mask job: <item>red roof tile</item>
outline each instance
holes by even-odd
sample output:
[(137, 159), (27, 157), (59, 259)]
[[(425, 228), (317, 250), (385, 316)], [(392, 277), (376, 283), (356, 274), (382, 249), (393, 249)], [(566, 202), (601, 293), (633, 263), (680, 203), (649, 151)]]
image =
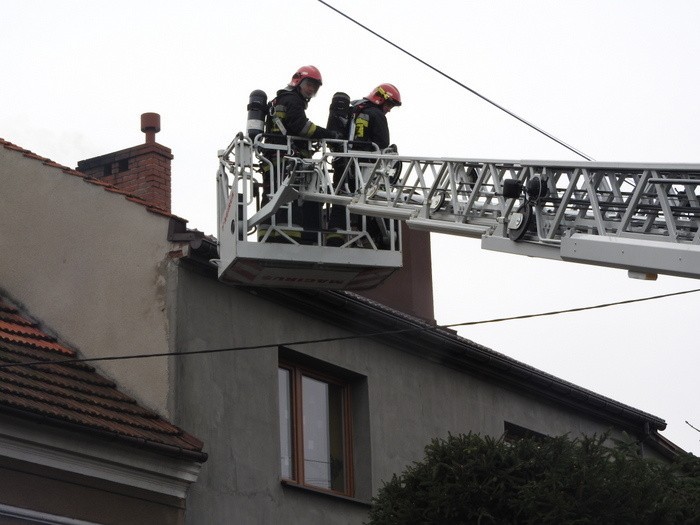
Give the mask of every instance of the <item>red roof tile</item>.
[(59, 344), (44, 340), (43, 338), (20, 335), (13, 333), (6, 332), (0, 329), (0, 343), (4, 341), (30, 346), (36, 348), (52, 351), (63, 355), (67, 357), (74, 357), (75, 353)]
[[(57, 342), (55, 338), (43, 331), (37, 323), (15, 307), (6, 299), (0, 297), (0, 411), (10, 411), (15, 415), (28, 417), (86, 432), (95, 432), (165, 453), (178, 455), (200, 461), (206, 460), (201, 441), (149, 410), (138, 405), (135, 400), (119, 391), (114, 383), (97, 373), (93, 367), (85, 363), (59, 362), (78, 356), (76, 351)], [(55, 361), (50, 364), (39, 364), (46, 361)]]

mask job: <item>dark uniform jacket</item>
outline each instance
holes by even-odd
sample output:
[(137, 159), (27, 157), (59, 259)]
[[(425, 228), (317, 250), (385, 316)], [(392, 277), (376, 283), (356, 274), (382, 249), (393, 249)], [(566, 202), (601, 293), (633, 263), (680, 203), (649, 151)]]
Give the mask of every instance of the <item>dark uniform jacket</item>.
[[(265, 130), (268, 135), (266, 142), (273, 144), (286, 144), (286, 136), (297, 136), (310, 140), (330, 138), (335, 138), (336, 133), (316, 125), (307, 118), (305, 112), (308, 102), (301, 94), (297, 87), (288, 87), (278, 91), (276, 98), (272, 101), (273, 109), (273, 115), (268, 115), (265, 126)], [(305, 202), (301, 204), (295, 203), (290, 204), (292, 213), (292, 224), (311, 230), (318, 230), (321, 226), (321, 203)], [(268, 195), (276, 190), (266, 164), (264, 168), (262, 206), (268, 201)], [(306, 140), (296, 140), (291, 144), (294, 150), (293, 155), (305, 158), (310, 158), (312, 153)], [(276, 215), (278, 225), (287, 221), (286, 210), (280, 209)], [(288, 234), (304, 241), (306, 232), (288, 232)], [(309, 232), (307, 241), (313, 243), (316, 238), (315, 234)], [(270, 159), (275, 163), (275, 155)], [(277, 174), (280, 179), (283, 175)]]
[[(317, 139), (334, 138), (335, 133), (316, 125), (307, 118), (305, 111), (308, 105), (308, 101), (304, 99), (297, 88), (285, 88), (278, 91), (276, 98), (272, 101), (274, 116), (268, 116), (266, 124), (266, 132), (280, 137), (272, 137), (268, 139), (270, 143), (279, 144), (285, 143), (284, 135), (298, 136), (310, 139)], [(308, 145), (298, 140), (294, 145), (302, 153), (308, 150)], [(284, 130), (280, 129), (279, 122), (283, 125)]]
[[(382, 150), (390, 145), (390, 135), (386, 116), (381, 107), (368, 101), (366, 101), (356, 115), (354, 121), (355, 125), (354, 140), (364, 142), (373, 142)], [(360, 147), (356, 148), (370, 151), (371, 147)]]

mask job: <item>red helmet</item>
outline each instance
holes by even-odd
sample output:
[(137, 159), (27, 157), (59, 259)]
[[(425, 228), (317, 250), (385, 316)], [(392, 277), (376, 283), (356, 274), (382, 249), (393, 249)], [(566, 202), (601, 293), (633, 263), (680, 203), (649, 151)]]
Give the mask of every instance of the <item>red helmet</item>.
[(386, 102), (390, 102), (395, 106), (401, 106), (401, 97), (399, 91), (393, 84), (383, 83), (374, 89), (366, 98), (370, 101), (380, 106), (381, 106)]
[(289, 84), (294, 87), (298, 86), (304, 79), (308, 78), (312, 79), (316, 81), (322, 86), (322, 78), (319, 70), (314, 66), (308, 65), (300, 68), (295, 72)]

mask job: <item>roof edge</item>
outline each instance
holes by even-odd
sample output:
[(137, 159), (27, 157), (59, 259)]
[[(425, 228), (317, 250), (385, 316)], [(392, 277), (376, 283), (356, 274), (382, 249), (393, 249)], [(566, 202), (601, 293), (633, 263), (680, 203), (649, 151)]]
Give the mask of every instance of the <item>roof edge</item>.
[(377, 332), (388, 331), (387, 335), (378, 335), (377, 339), (384, 343), (448, 366), (479, 375), (486, 375), (518, 389), (534, 393), (626, 428), (643, 434), (645, 428), (664, 430), (667, 424), (663, 419), (581, 387), (528, 365), (457, 335), (452, 331), (426, 321), (392, 309), (351, 292), (337, 291), (304, 291), (263, 288), (255, 288), (256, 295), (298, 306), (303, 305), (303, 311), (353, 331), (364, 332)]
[(32, 421), (25, 418), (8, 415), (0, 419), (0, 456), (12, 459), (123, 485), (140, 488), (160, 494), (185, 499), (191, 484), (196, 482), (201, 470), (202, 463), (179, 457), (163, 457), (148, 450), (137, 450), (120, 443), (93, 439), (82, 433), (78, 435), (67, 429), (61, 429), (55, 432), (47, 433), (43, 422)]
[[(135, 195), (123, 192), (114, 186), (103, 182), (93, 177), (89, 177), (85, 173), (57, 163), (48, 158), (36, 154), (4, 139), (0, 137), (0, 145), (5, 149), (22, 154), (26, 158), (34, 160), (45, 166), (59, 170), (65, 174), (80, 177), (86, 182), (102, 187), (106, 190), (118, 195), (121, 194), (124, 198), (142, 206), (148, 211), (152, 213), (170, 218), (174, 218), (187, 224), (187, 220), (179, 217), (164, 209), (154, 205), (139, 198)], [(167, 147), (156, 144), (156, 145), (169, 151)]]
[(21, 419), (30, 420), (41, 424), (45, 424), (82, 434), (89, 434), (107, 441), (116, 441), (134, 447), (149, 450), (161, 455), (203, 463), (207, 461), (208, 454), (201, 451), (189, 450), (149, 440), (127, 436), (97, 428), (81, 425), (46, 415), (13, 408), (6, 405), (0, 405), (0, 413), (5, 413)]

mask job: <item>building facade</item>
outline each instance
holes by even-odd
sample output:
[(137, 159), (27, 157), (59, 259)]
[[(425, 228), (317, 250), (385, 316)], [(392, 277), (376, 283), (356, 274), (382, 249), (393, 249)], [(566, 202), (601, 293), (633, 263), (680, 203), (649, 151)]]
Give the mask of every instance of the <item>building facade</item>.
[(147, 144), (80, 162), (76, 172), (5, 142), (0, 150), (0, 184), (12, 194), (13, 213), (0, 208), (0, 221), (10, 225), (11, 235), (0, 238), (0, 249), (12, 255), (0, 269), (0, 278), (9, 293), (55, 326), (77, 347), (104, 355), (164, 354), (159, 358), (101, 362), (98, 366), (140, 402), (201, 438), (209, 458), (187, 496), (186, 522), (193, 524), (264, 523), (358, 524), (366, 520), (370, 502), (384, 481), (422, 457), (424, 446), (437, 436), (469, 431), (491, 436), (530, 431), (548, 435), (610, 433), (632, 435), (647, 456), (661, 458), (675, 454), (676, 448), (658, 433), (666, 427), (663, 420), (556, 378), (436, 326), (432, 316), (428, 235), (408, 237), (406, 267), (381, 288), (362, 295), (347, 292), (234, 287), (218, 282), (212, 259), (216, 259), (216, 240), (186, 228), (186, 221), (171, 214), (164, 192), (140, 193), (140, 181), (148, 191), (148, 175), (132, 176), (144, 154), (158, 156), (158, 167), (165, 161), (168, 185), (170, 151), (155, 142), (153, 116), (143, 124)]

